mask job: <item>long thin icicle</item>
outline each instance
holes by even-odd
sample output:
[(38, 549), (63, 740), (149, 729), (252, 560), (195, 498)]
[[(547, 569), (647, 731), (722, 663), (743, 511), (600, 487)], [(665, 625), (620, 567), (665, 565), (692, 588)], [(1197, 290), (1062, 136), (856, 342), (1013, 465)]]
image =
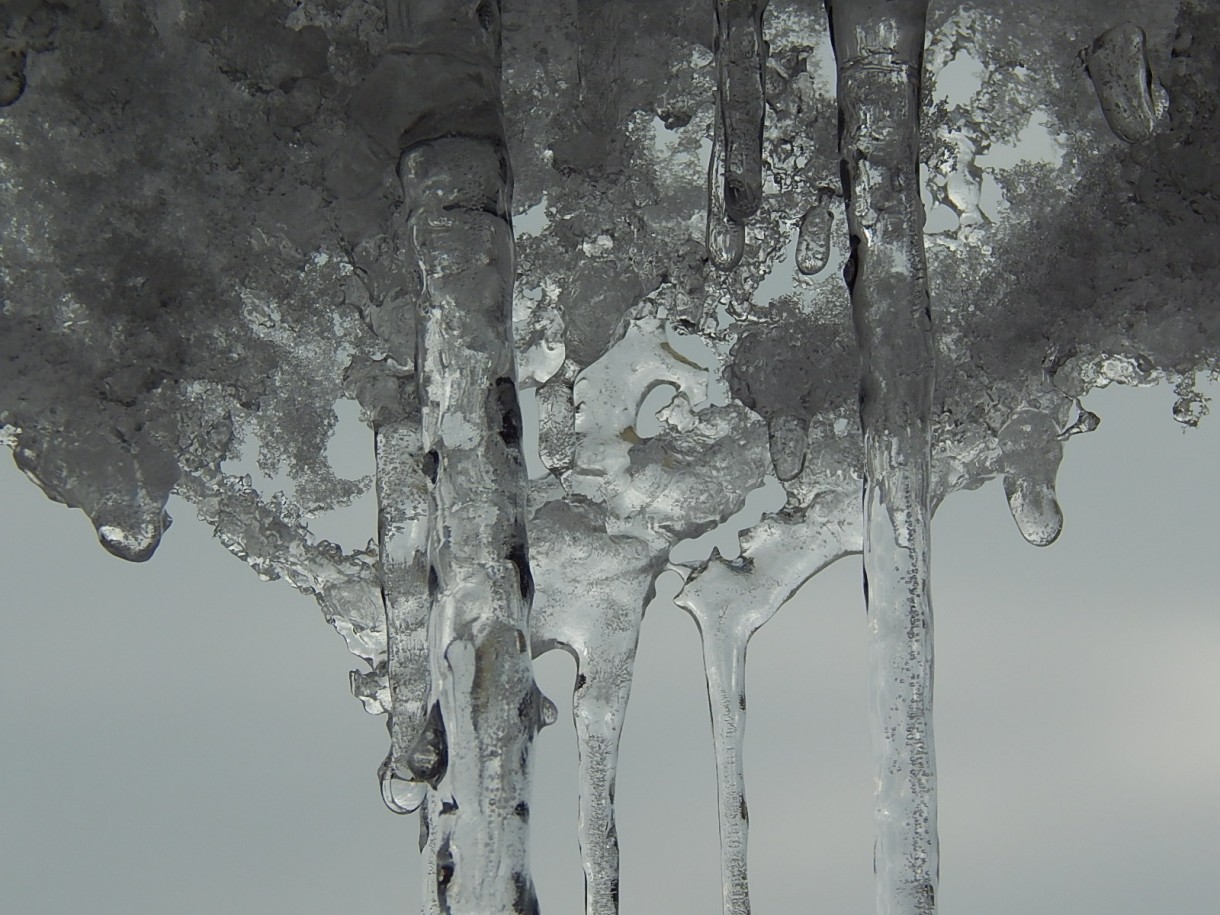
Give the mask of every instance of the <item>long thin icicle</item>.
[(394, 48), (384, 74), (407, 98), (398, 136), (408, 272), (419, 288), (417, 366), (425, 472), (430, 481), (427, 529), (429, 632), (432, 696), (426, 727), (411, 751), (411, 770), (431, 785), (440, 804), (429, 803), (427, 848), (435, 863), (435, 899), (440, 911), (457, 915), (539, 911), (527, 860), (531, 742), (542, 722), (543, 700), (533, 678), (529, 636), (529, 610), (533, 587), (526, 554), (525, 515), (526, 487), (511, 331), (511, 308), (514, 273), (510, 175), (500, 100), (500, 25), (498, 3), (469, 0), (442, 4), (431, 0), (390, 0), (387, 18)]
[(918, 157), (920, 86), (927, 0), (827, 0), (838, 67), (841, 160), (852, 254), (846, 273), (861, 356), (861, 417), (865, 440), (864, 568), (870, 639), (870, 693), (876, 774), (876, 894), (878, 915), (930, 915), (935, 912), (938, 869), (932, 713), (933, 653), (929, 568), (930, 498), (930, 418), (933, 388), (934, 346), (923, 242)]

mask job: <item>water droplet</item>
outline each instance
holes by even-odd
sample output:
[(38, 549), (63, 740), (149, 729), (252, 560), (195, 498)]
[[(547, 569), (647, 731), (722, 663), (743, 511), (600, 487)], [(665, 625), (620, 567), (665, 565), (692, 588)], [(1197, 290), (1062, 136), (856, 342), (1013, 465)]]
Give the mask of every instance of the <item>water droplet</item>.
[(799, 271), (805, 275), (815, 275), (825, 269), (829, 261), (831, 237), (831, 227), (833, 218), (827, 203), (820, 198), (818, 202), (811, 206), (804, 215), (799, 225), (796, 249), (796, 263)]
[(388, 758), (379, 769), (379, 779), (382, 798), (386, 807), (396, 814), (408, 814), (418, 809), (426, 796), (427, 786), (422, 782), (403, 779), (395, 774)]
[(730, 271), (737, 266), (743, 256), (745, 243), (745, 229), (743, 225), (726, 220), (716, 222), (709, 222), (706, 242), (708, 251), (712, 264), (722, 271)]

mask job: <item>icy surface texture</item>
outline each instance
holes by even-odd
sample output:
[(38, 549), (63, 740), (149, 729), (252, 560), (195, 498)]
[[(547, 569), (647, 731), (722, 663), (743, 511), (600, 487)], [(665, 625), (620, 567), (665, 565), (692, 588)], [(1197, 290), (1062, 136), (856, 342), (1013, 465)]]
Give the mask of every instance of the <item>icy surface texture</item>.
[[(812, 575), (840, 556), (871, 546), (870, 607), (926, 604), (926, 514), (950, 493), (1001, 476), (1016, 525), (1031, 544), (1050, 544), (1064, 523), (1053, 485), (1065, 443), (1099, 422), (1078, 400), (1098, 385), (1174, 382), (1177, 420), (1194, 426), (1207, 411), (1193, 384), (1220, 356), (1218, 129), (1220, 10), (1199, 0), (1006, 0), (934, 6), (922, 35), (923, 73), (910, 73), (909, 22), (862, 43), (884, 66), (838, 74), (821, 3), (702, 0), (210, 3), (16, 0), (0, 10), (0, 422), (18, 463), (50, 497), (83, 509), (107, 549), (128, 560), (148, 559), (169, 524), (164, 505), (173, 491), (191, 501), (225, 546), (265, 578), (283, 578), (315, 599), (364, 664), (351, 685), (370, 712), (392, 712), (382, 791), (392, 809), (423, 812), (430, 906), (463, 913), (533, 906), (524, 850), (529, 740), (555, 711), (534, 689), (528, 654), (561, 647), (577, 659), (573, 707), (580, 751), (580, 838), (591, 914), (618, 911), (618, 852), (613, 810), (615, 769), (642, 615), (665, 568), (686, 579), (678, 599), (702, 633), (717, 762), (726, 912), (747, 912), (744, 677), (747, 642)], [(310, 530), (373, 485), (337, 475), (326, 457), (340, 399), (359, 401), (376, 455), (378, 526), (345, 552)], [(871, 158), (846, 175), (853, 210), (845, 208), (838, 122), (842, 102), (846, 129), (879, 148), (919, 114), (918, 169)], [(918, 320), (899, 335), (861, 306), (860, 291), (899, 317), (919, 279), (919, 201), (934, 344)], [(909, 911), (929, 911), (935, 849), (924, 841), (905, 875)], [(539, 470), (525, 482), (517, 386), (537, 403)], [(875, 657), (929, 666), (931, 646), (900, 627)], [(882, 564), (901, 559), (920, 584), (917, 602)], [(504, 869), (470, 878), (462, 868), (490, 848)], [(775, 512), (742, 514), (751, 493), (781, 492)], [(717, 527), (737, 549), (698, 549)], [(909, 762), (930, 746), (930, 732), (900, 748)], [(239, 459), (256, 459), (264, 481), (247, 477)]]

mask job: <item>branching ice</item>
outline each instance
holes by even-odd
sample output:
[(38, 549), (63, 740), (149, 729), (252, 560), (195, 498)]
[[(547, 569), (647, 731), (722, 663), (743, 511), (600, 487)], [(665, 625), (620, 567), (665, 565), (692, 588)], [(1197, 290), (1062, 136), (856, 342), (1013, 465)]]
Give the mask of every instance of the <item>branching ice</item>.
[[(362, 663), (350, 686), (371, 713), (388, 713), (389, 747), (379, 773), (387, 807), (422, 816), (426, 912), (537, 912), (527, 853), (531, 744), (557, 712), (535, 685), (530, 657), (559, 647), (574, 656), (580, 840), (589, 915), (617, 913), (621, 880), (613, 795), (642, 617), (663, 571), (682, 576), (677, 602), (694, 618), (702, 640), (717, 777), (725, 913), (748, 913), (745, 677), (748, 640), (818, 571), (849, 552), (865, 557), (877, 792), (877, 912), (933, 913), (938, 875), (932, 730), (931, 513), (948, 494), (999, 477), (1020, 534), (1048, 546), (1066, 523), (1054, 489), (1065, 446), (1100, 423), (1079, 401), (1093, 387), (1172, 382), (1178, 422), (1193, 427), (1208, 410), (1194, 379), (1220, 362), (1220, 252), (1219, 11), (1201, 0), (978, 0), (974, 3), (656, 0), (282, 0), (252, 5), (81, 2), (6, 6), (0, 16), (0, 423), (18, 464), (49, 497), (84, 510), (108, 551), (146, 561), (167, 531), (170, 493), (188, 498), (225, 547), (266, 579), (281, 578), (313, 597)], [(340, 479), (326, 458), (341, 398), (356, 399), (371, 430), (377, 479)], [(379, 521), (352, 551), (318, 538), (315, 520), (372, 487)], [(536, 421), (539, 470), (527, 480), (524, 432)], [(233, 468), (255, 446), (265, 485)], [(744, 513), (758, 493), (783, 493), (776, 511)]]

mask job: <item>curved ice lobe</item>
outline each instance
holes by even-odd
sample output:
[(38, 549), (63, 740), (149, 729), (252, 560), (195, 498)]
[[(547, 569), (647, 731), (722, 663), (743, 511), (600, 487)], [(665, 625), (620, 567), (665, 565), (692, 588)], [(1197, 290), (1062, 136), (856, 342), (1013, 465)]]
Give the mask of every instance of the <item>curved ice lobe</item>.
[(87, 430), (77, 433), (66, 430), (54, 435), (22, 434), (12, 455), (17, 465), (49, 498), (84, 511), (91, 519), (102, 547), (115, 556), (134, 563), (150, 560), (171, 520), (164, 507), (180, 473), (176, 460), (151, 441), (123, 444), (99, 431)]
[(715, 0), (716, 24), (717, 28), (715, 46), (718, 80), (718, 115), (722, 129), (721, 138), (724, 159), (723, 194), (726, 214), (732, 222), (743, 225), (757, 212), (762, 200), (762, 147), (765, 110), (765, 73), (768, 48), (763, 33), (763, 16), (768, 0)]
[[(732, 396), (767, 421), (772, 468), (782, 484), (794, 483), (807, 467), (821, 469), (825, 456), (817, 454), (809, 455), (811, 421), (850, 401), (853, 394), (851, 378), (857, 355), (849, 351), (837, 325), (816, 320), (782, 304), (774, 304), (769, 319), (745, 326), (734, 345), (725, 374)], [(791, 492), (797, 486), (786, 486)]]
[(1101, 34), (1081, 55), (1100, 102), (1106, 121), (1116, 136), (1129, 143), (1142, 142), (1152, 136), (1166, 107), (1165, 91), (1155, 77), (1148, 59), (1146, 46), (1147, 38), (1143, 29), (1131, 23), (1123, 23)]
[(935, 912), (938, 871), (932, 708), (933, 645), (930, 584), (931, 422), (935, 352), (924, 246), (918, 158), (922, 60), (928, 0), (828, 2), (838, 73), (840, 152), (852, 252), (846, 273), (860, 353), (860, 410), (865, 452), (864, 525), (864, 574), (870, 638), (869, 647), (871, 724), (875, 757), (875, 866), (877, 910), (885, 915), (930, 915)]

